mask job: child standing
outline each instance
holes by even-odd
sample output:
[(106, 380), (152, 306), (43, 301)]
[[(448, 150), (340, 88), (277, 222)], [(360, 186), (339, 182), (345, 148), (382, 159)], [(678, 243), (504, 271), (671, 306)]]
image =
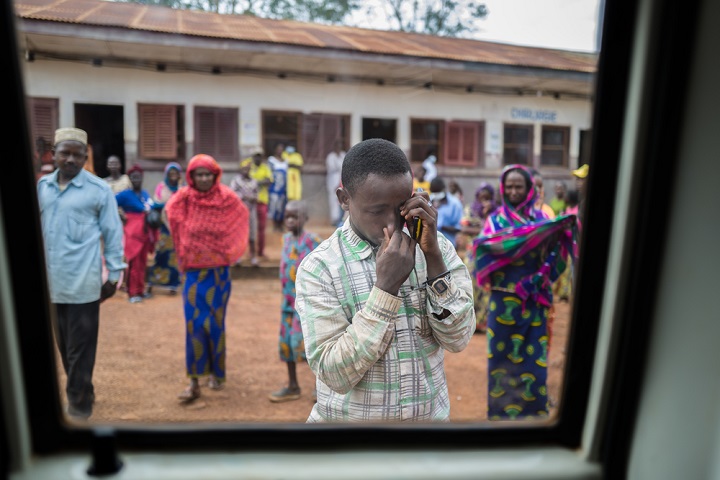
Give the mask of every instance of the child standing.
[(248, 163), (240, 166), (239, 174), (234, 177), (230, 183), (230, 187), (239, 197), (248, 209), (249, 215), (249, 238), (248, 243), (252, 266), (258, 266), (258, 260), (256, 254), (257, 216), (258, 182), (250, 176), (251, 163)]
[(306, 360), (305, 350), (300, 320), (295, 308), (296, 290), (295, 286), (297, 267), (304, 258), (321, 243), (322, 239), (316, 234), (304, 231), (304, 225), (307, 219), (306, 203), (301, 200), (292, 200), (286, 204), (284, 218), (284, 224), (287, 231), (283, 237), (283, 246), (280, 267), (280, 277), (282, 289), (281, 317), (279, 335), (279, 350), (280, 360), (287, 364), (288, 382), (287, 386), (269, 395), (269, 400), (275, 403), (300, 399), (300, 388), (297, 380), (296, 371), (297, 362)]

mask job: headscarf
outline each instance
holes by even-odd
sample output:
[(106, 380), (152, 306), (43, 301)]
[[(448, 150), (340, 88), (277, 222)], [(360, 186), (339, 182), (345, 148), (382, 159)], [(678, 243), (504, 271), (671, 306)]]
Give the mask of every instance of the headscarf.
[[(177, 192), (180, 187), (184, 185), (184, 182), (182, 178), (182, 167), (176, 162), (169, 162), (164, 169), (164, 173), (163, 180), (156, 185), (153, 198), (156, 203), (164, 205), (169, 199), (172, 196)], [(180, 176), (176, 185), (171, 185), (168, 178), (168, 175), (171, 170), (175, 170), (179, 172)]]
[[(484, 219), (491, 214), (497, 209), (498, 205), (495, 199), (495, 190), (493, 186), (489, 183), (483, 181), (480, 185), (475, 192), (474, 199), (471, 205), (471, 212), (473, 216), (479, 218)], [(483, 214), (483, 207), (482, 203), (478, 200), (478, 196), (482, 191), (486, 191), (490, 194), (491, 202), (491, 206), (487, 214)]]
[(134, 172), (138, 171), (136, 172), (144, 173), (144, 171), (142, 167), (138, 164), (134, 164), (126, 173), (128, 176)]
[[(180, 188), (167, 202), (166, 209), (172, 235), (177, 253), (180, 270), (229, 266), (241, 258), (247, 248), (249, 233), (249, 212), (237, 195), (227, 186), (219, 182), (223, 171), (212, 156), (200, 154), (193, 157), (188, 164), (186, 175), (188, 185)], [(206, 192), (198, 191), (191, 174), (196, 170), (205, 167), (215, 175), (214, 185)]]
[[(473, 241), (474, 263), (474, 271), (478, 284), (482, 285), (492, 273), (520, 259), (533, 250), (548, 252), (538, 271), (523, 278), (516, 284), (515, 292), (523, 301), (523, 307), (528, 298), (548, 307), (552, 304), (552, 283), (567, 266), (565, 260), (574, 261), (577, 254), (577, 219), (575, 215), (562, 215), (550, 220), (542, 211), (534, 208), (536, 193), (532, 176), (526, 168), (520, 165), (508, 165), (503, 171), (500, 178), (501, 206), (486, 220), (481, 237)], [(519, 170), (528, 184), (528, 196), (514, 208), (507, 200), (504, 190), (505, 177), (512, 170)]]
[[(174, 192), (178, 190), (182, 183), (181, 181), (182, 173), (182, 168), (180, 164), (176, 162), (169, 162), (166, 166), (164, 170), (164, 175), (163, 179), (166, 187), (171, 191)], [(170, 185), (168, 178), (168, 174), (173, 168), (180, 173), (180, 178), (177, 185)]]
[[(544, 213), (534, 207), (537, 194), (533, 177), (529, 169), (521, 165), (515, 164), (505, 166), (501, 174), (499, 187), (500, 191), (501, 202), (500, 206), (496, 209), (496, 215), (492, 215), (489, 221), (485, 222), (482, 234), (488, 234), (504, 228), (523, 225), (546, 217)], [(525, 179), (527, 191), (526, 198), (520, 202), (517, 206), (513, 206), (508, 202), (505, 191), (505, 178), (513, 171), (519, 172)]]

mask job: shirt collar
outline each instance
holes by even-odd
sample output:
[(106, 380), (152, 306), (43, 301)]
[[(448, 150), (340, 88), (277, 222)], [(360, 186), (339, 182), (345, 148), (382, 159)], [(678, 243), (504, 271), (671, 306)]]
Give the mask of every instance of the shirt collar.
[(359, 260), (363, 260), (373, 255), (373, 248), (369, 242), (361, 238), (353, 229), (348, 218), (341, 228), (340, 234), (341, 240), (349, 250), (352, 256)]

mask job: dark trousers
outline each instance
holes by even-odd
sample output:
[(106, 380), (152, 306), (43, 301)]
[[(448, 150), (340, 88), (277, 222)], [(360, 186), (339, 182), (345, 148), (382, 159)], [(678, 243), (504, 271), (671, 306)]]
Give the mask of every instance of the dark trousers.
[(69, 412), (81, 416), (91, 416), (94, 399), (94, 388), (92, 382), (92, 377), (96, 356), (99, 319), (99, 301), (83, 304), (55, 304), (57, 315), (57, 321), (55, 325), (55, 336), (64, 369), (67, 376), (66, 392), (69, 405)]

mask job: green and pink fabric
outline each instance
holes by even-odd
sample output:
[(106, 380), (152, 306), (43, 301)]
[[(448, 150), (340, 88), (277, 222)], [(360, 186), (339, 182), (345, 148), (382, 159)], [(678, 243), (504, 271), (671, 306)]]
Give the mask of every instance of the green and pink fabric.
[[(474, 273), (479, 285), (490, 284), (490, 294), (487, 320), (488, 350), (488, 420), (539, 418), (548, 416), (547, 363), (549, 342), (548, 313), (552, 305), (552, 283), (567, 267), (567, 259), (574, 260), (577, 250), (577, 229), (575, 215), (565, 215), (552, 220), (534, 206), (536, 194), (532, 175), (524, 166), (510, 165), (503, 170), (500, 180), (501, 205), (486, 221), (481, 235), (473, 241)], [(525, 199), (516, 206), (510, 205), (505, 194), (505, 178), (511, 171), (518, 171), (525, 177), (528, 191)]]

